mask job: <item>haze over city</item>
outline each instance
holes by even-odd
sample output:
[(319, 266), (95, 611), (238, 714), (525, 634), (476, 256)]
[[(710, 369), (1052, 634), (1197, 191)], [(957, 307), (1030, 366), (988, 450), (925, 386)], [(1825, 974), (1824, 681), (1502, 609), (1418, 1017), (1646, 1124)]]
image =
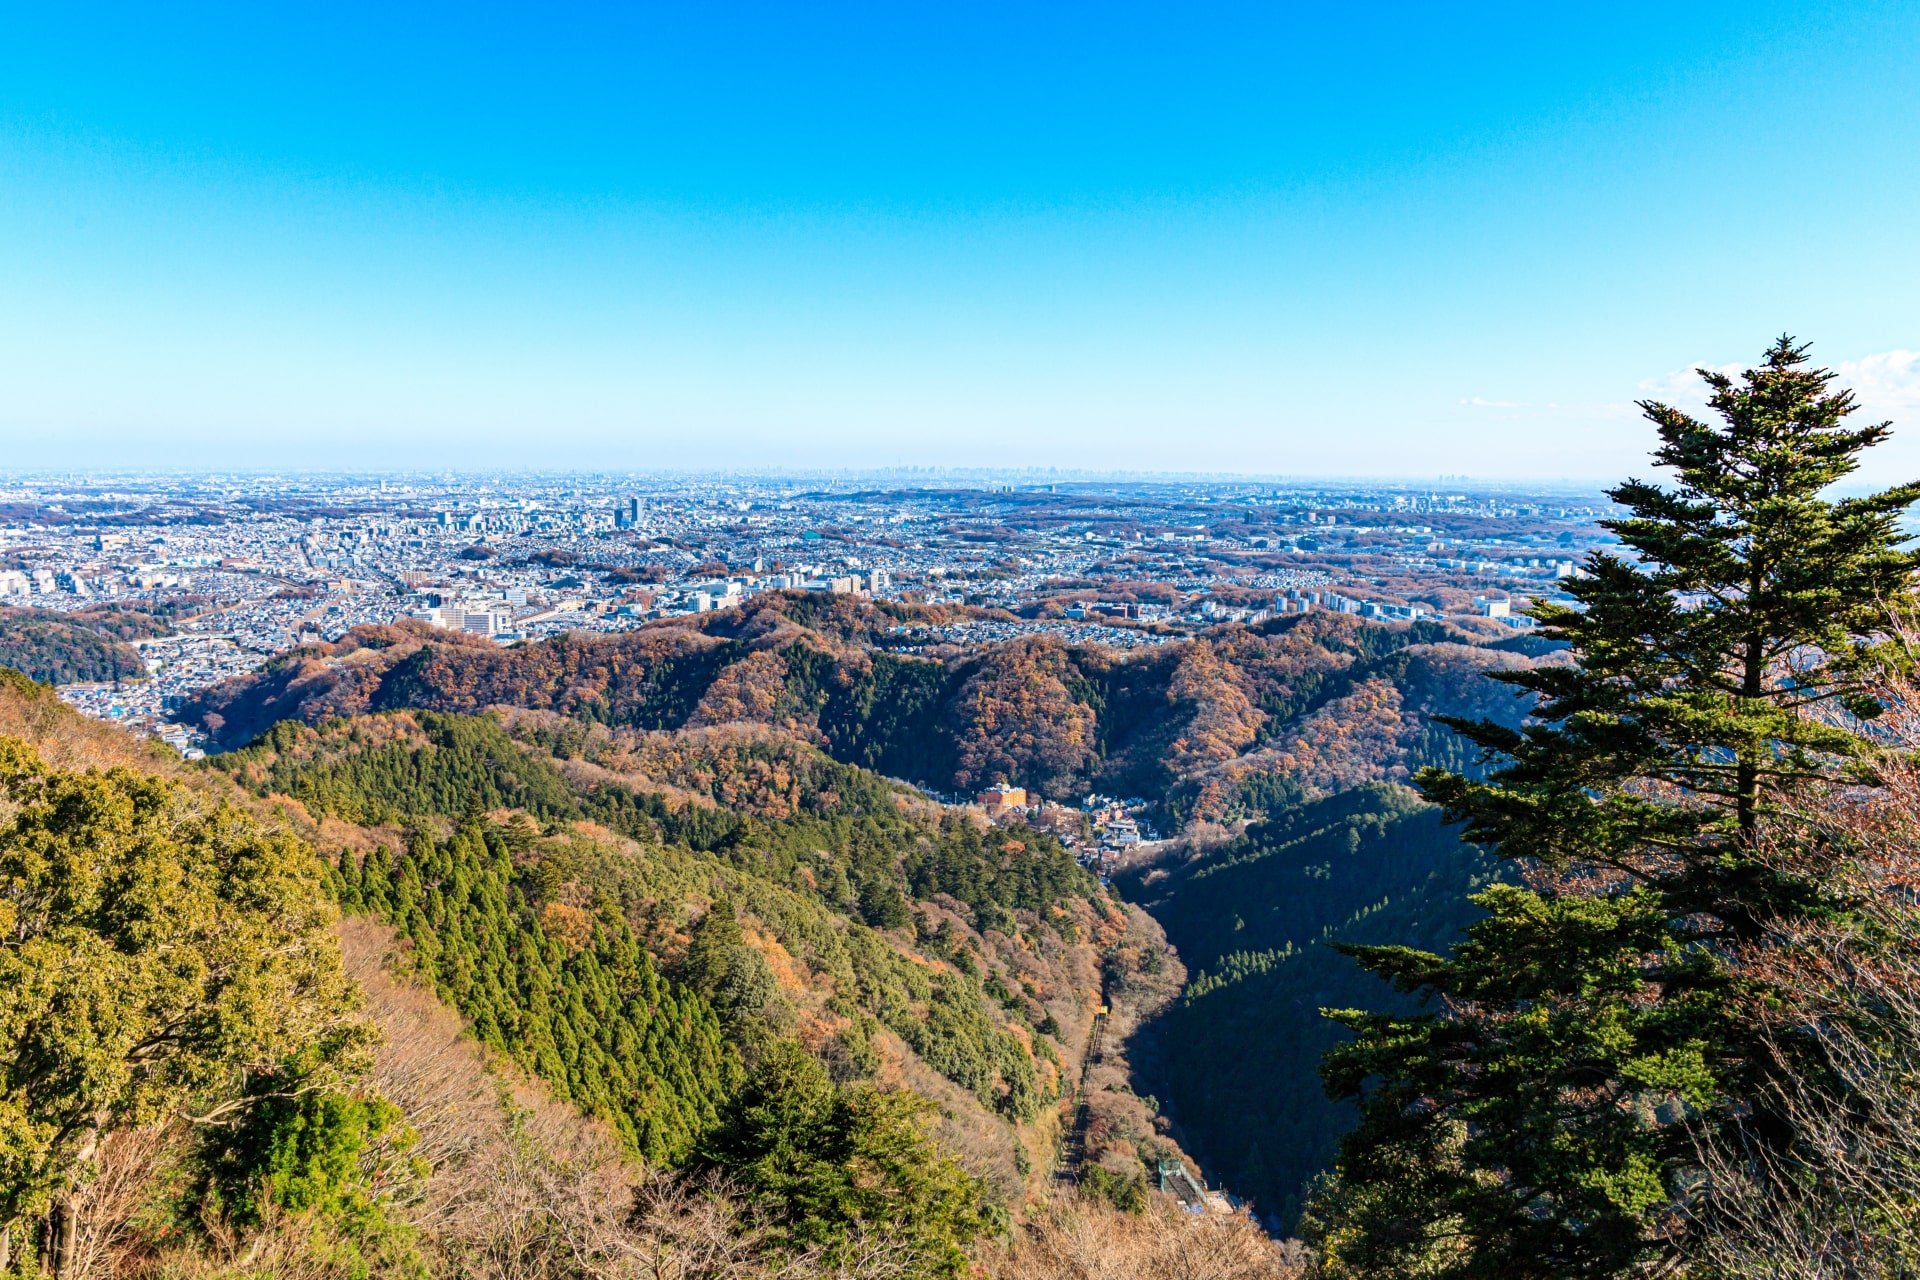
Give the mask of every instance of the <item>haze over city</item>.
[[(1811, 341), (1879, 417), (1920, 408), (1920, 243), (1912, 233), (1920, 123), (1920, 14), (1909, 4), (1741, 4), (1541, 10), (1538, 6), (609, 6), (8, 8), (0, 27), (0, 467), (411, 468), (1057, 467), (1106, 471), (1609, 479), (1644, 465), (1636, 397), (1693, 394), (1692, 365), (1741, 366), (1783, 330)], [(1871, 480), (1920, 471), (1920, 438), (1904, 432), (1867, 463)]]

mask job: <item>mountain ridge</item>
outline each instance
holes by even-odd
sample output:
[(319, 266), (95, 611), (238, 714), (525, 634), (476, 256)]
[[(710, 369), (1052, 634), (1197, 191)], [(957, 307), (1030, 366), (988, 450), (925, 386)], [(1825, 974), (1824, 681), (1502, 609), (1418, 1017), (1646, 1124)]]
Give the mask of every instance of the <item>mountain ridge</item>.
[(1060, 801), (1094, 790), (1148, 798), (1165, 806), (1169, 825), (1257, 816), (1272, 802), (1321, 796), (1366, 781), (1401, 781), (1423, 763), (1466, 763), (1437, 713), (1518, 723), (1525, 705), (1479, 675), (1545, 660), (1516, 651), (1510, 640), (1435, 623), (1377, 624), (1325, 613), (1218, 627), (1200, 637), (1124, 653), (1041, 635), (913, 654), (893, 650), (895, 612), (867, 603), (772, 594), (734, 610), (676, 619), (609, 636), (564, 636), (505, 649), (479, 638), (414, 625), (355, 628), (335, 643), (301, 648), (203, 693), (181, 711), (232, 750), (288, 718), (314, 725), (330, 718), (410, 708), (471, 714), (497, 707), (550, 712), (584, 723), (658, 732), (744, 722), (790, 732), (841, 760), (942, 791), (964, 791), (1002, 780)]

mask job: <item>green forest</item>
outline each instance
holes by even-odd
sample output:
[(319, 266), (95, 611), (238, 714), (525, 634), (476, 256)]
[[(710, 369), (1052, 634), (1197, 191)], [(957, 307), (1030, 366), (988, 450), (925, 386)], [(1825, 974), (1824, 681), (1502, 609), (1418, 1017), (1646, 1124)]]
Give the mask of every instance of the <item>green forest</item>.
[(1191, 973), (1181, 998), (1152, 1031), (1140, 1086), (1157, 1090), (1185, 1145), (1230, 1187), (1252, 1199), (1289, 1231), (1298, 1217), (1305, 1185), (1332, 1164), (1339, 1137), (1354, 1123), (1353, 1107), (1326, 1099), (1315, 1070), (1322, 1054), (1343, 1036), (1321, 1009), (1392, 1004), (1390, 989), (1329, 944), (1395, 941), (1444, 951), (1479, 914), (1467, 896), (1487, 886), (1501, 869), (1442, 822), (1440, 812), (1403, 788), (1368, 786), (1282, 811), (1165, 877), (1127, 876), (1116, 885), (1160, 920)]
[(20, 671), (39, 681), (50, 684), (143, 680), (148, 673), (138, 653), (123, 641), (156, 633), (138, 624), (145, 615), (60, 613), (0, 607), (0, 665)]
[[(306, 727), (283, 723), (253, 746), (210, 762), (264, 796), (287, 795), (322, 813), (414, 825), (410, 852), (392, 864), (378, 850), (362, 863), (346, 854), (336, 870), (347, 903), (401, 926), (412, 940), (422, 969), (469, 1018), (538, 1075), (618, 1122), (639, 1153), (681, 1152), (738, 1062), (698, 1041), (688, 1092), (640, 1089), (608, 1066), (607, 1050), (583, 1043), (555, 1058), (548, 1022), (565, 1016), (561, 985), (591, 981), (596, 1022), (650, 1002), (655, 969), (634, 961), (634, 928), (683, 965), (663, 904), (703, 896), (739, 904), (833, 986), (833, 1010), (847, 1021), (835, 1051), (849, 1063), (871, 1063), (870, 1028), (885, 1027), (902, 1037), (929, 1065), (1010, 1119), (1029, 1119), (1043, 1102), (1032, 1050), (1050, 1016), (991, 976), (948, 932), (928, 926), (915, 904), (944, 893), (966, 906), (975, 927), (1017, 936), (1047, 927), (1061, 903), (1098, 897), (1100, 888), (1052, 837), (1029, 829), (980, 831), (965, 819), (908, 817), (883, 779), (807, 752), (806, 811), (779, 819), (684, 803), (614, 785), (575, 787), (542, 743), (515, 741), (491, 718), (418, 712)], [(736, 942), (685, 1008), (689, 1020), (702, 1008), (699, 993), (718, 998), (733, 1052), (751, 1052), (757, 1022), (782, 1016), (766, 1004), (764, 967)], [(561, 829), (576, 818), (589, 820), (657, 850), (640, 860)], [(936, 970), (912, 961), (876, 931), (895, 930), (954, 965)], [(540, 932), (558, 921), (593, 947), (555, 959), (557, 943)], [(755, 1005), (723, 982), (727, 964), (752, 968), (731, 980), (762, 993)], [(436, 817), (461, 824), (447, 841), (420, 832), (421, 822)], [(480, 815), (519, 808), (534, 822), (501, 825)], [(639, 1044), (647, 1035), (644, 1018), (618, 1033)], [(673, 1058), (682, 1042), (668, 1038), (656, 1052)]]
[(741, 1082), (742, 1066), (711, 1004), (700, 993), (664, 980), (611, 898), (573, 918), (548, 916), (548, 923), (563, 922), (551, 936), (542, 922), (542, 863), (516, 869), (511, 830), (472, 823), (440, 842), (421, 835), (398, 860), (378, 850), (363, 861), (343, 854), (335, 868), (334, 888), (344, 910), (368, 912), (397, 926), (410, 944), (410, 963), (472, 1024), (475, 1036), (505, 1052), (554, 1088), (556, 1095), (612, 1122), (634, 1152), (661, 1166), (682, 1164)]

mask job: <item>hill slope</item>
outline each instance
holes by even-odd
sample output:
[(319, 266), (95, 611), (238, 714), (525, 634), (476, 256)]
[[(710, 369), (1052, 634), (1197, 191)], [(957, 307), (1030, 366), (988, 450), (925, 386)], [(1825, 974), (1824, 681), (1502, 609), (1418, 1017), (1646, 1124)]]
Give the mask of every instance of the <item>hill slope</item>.
[[(979, 1105), (1025, 1123), (1028, 1065), (1043, 1114), (1072, 1082), (1098, 980), (1082, 980), (1074, 1009), (1024, 1000), (1017, 967), (1054, 910), (1094, 901), (1031, 855), (1006, 864), (1030, 895), (1019, 902), (981, 879), (1008, 837), (980, 835), (984, 859), (953, 831), (937, 832), (870, 769), (949, 791), (1005, 779), (1062, 799), (1093, 789), (1149, 797), (1164, 828), (1231, 836), (1237, 820), (1267, 819), (1189, 864), (1136, 873), (1120, 887), (1162, 923), (1193, 983), (1138, 1039), (1136, 1076), (1166, 1100), (1165, 1117), (1107, 1098), (1124, 1121), (1115, 1166), (1138, 1176), (1170, 1119), (1215, 1175), (1283, 1218), (1303, 1181), (1325, 1166), (1348, 1117), (1321, 1099), (1315, 1067), (1334, 1030), (1317, 1016), (1322, 1005), (1378, 1005), (1384, 993), (1321, 942), (1333, 937), (1445, 947), (1472, 911), (1463, 898), (1488, 872), (1397, 785), (1426, 763), (1472, 772), (1478, 766), (1437, 714), (1521, 722), (1526, 704), (1486, 674), (1556, 658), (1501, 630), (1477, 633), (1442, 624), (1378, 625), (1326, 613), (1214, 628), (1203, 637), (1125, 653), (1070, 646), (1052, 635), (899, 653), (904, 613), (855, 601), (773, 595), (739, 608), (604, 637), (572, 636), (510, 649), (416, 628), (366, 629), (284, 658), (204, 696), (195, 711), (234, 744), (284, 716), (320, 729), (284, 727), (227, 760), (248, 783), (354, 821), (397, 823), (422, 810), (457, 819), (469, 805), (523, 809), (547, 825), (590, 822), (614, 836), (703, 856), (747, 878), (723, 889), (735, 901), (777, 890), (850, 925), (866, 970), (802, 965), (798, 985), (861, 990), (809, 1026), (818, 1052), (862, 1056), (860, 1028), (873, 1023)], [(672, 899), (681, 935), (713, 894), (687, 881)], [(979, 1033), (937, 1011), (934, 995), (991, 1014)], [(767, 923), (776, 906), (759, 900), (741, 909), (790, 951), (809, 945)], [(923, 965), (944, 976), (928, 988), (896, 985)], [(673, 942), (656, 950), (669, 973), (678, 962)], [(1024, 1046), (1020, 1055), (993, 1047), (1004, 1034)], [(1051, 843), (1023, 833), (1022, 854)], [(1112, 931), (1088, 916), (1072, 928)]]
[(39, 681), (52, 684), (146, 679), (146, 668), (138, 653), (115, 632), (140, 632), (140, 627), (113, 626), (108, 615), (65, 614), (0, 607), (0, 665), (20, 671)]
[(659, 732), (745, 722), (789, 733), (848, 763), (943, 790), (970, 789), (1002, 779), (1062, 800), (1096, 789), (1164, 801), (1168, 828), (1190, 819), (1225, 820), (1369, 781), (1400, 781), (1421, 764), (1461, 758), (1451, 734), (1430, 722), (1436, 712), (1518, 721), (1520, 702), (1479, 673), (1533, 661), (1507, 647), (1441, 624), (1375, 625), (1324, 613), (1216, 629), (1205, 637), (1127, 653), (1070, 646), (1050, 634), (909, 655), (888, 647), (903, 640), (894, 614), (874, 604), (768, 595), (739, 609), (675, 620), (612, 636), (571, 635), (512, 648), (415, 626), (357, 629), (335, 643), (292, 651), (250, 675), (207, 691), (185, 709), (227, 748), (239, 747), (285, 718), (316, 724), (330, 718), (406, 708), (474, 714), (497, 706), (547, 711), (581, 723)]
[[(430, 712), (396, 712), (307, 726), (285, 722), (250, 747), (208, 762), (264, 799), (286, 797), (320, 826), (350, 820), (360, 843), (323, 837), (344, 904), (392, 922), (411, 943), (419, 971), (476, 1025), (477, 1033), (621, 1131), (638, 1154), (675, 1161), (734, 1071), (774, 1033), (795, 1034), (843, 1079), (896, 1078), (943, 1097), (955, 1142), (1015, 1198), (1050, 1165), (1059, 1104), (1071, 1089), (1104, 979), (1160, 953), (1157, 927), (1109, 898), (1050, 836), (1024, 828), (988, 828), (776, 733), (740, 726), (667, 735), (612, 731), (530, 714), (499, 720)], [(711, 1017), (725, 1051), (705, 1032), (638, 1050), (614, 1042), (648, 1045), (655, 970), (692, 994), (686, 1025)], [(638, 1054), (667, 1088), (636, 1083), (625, 1065)], [(708, 936), (719, 907), (722, 941)], [(599, 1030), (577, 1037), (565, 1022)]]
[(1495, 865), (1440, 822), (1439, 812), (1400, 787), (1370, 785), (1285, 810), (1180, 865), (1139, 867), (1116, 879), (1117, 887), (1154, 914), (1194, 975), (1177, 1003), (1152, 1027), (1139, 1055), (1141, 1087), (1159, 1092), (1183, 1142), (1231, 1186), (1289, 1225), (1304, 1182), (1331, 1164), (1339, 1134), (1352, 1123), (1351, 1109), (1328, 1102), (1317, 1085), (1318, 1058), (1341, 1032), (1318, 1013), (1328, 1007), (1384, 1007), (1396, 997), (1327, 942), (1393, 942), (1444, 952), (1477, 913), (1465, 897), (1491, 881)]
[[(356, 1093), (271, 1101), (230, 1134), (167, 1128), (113, 1133), (75, 1210), (88, 1274), (305, 1274), (636, 1275), (686, 1249), (719, 1250), (731, 1275), (813, 1275), (780, 1261), (781, 1237), (760, 1208), (642, 1167), (635, 1157), (680, 1161), (773, 1037), (798, 1036), (841, 1080), (910, 1088), (935, 1102), (935, 1136), (1016, 1212), (1045, 1189), (1057, 1082), (1078, 1077), (1078, 1052), (1104, 988), (1147, 990), (1163, 943), (1150, 921), (1109, 901), (1074, 868), (1044, 873), (1058, 858), (1036, 833), (943, 825), (873, 777), (780, 742), (731, 735), (691, 743), (674, 775), (739, 797), (739, 812), (710, 808), (692, 789), (625, 809), (678, 830), (724, 835), (710, 848), (630, 838), (558, 809), (613, 784), (565, 777), (556, 758), (487, 720), (402, 714), (310, 730), (294, 725), (220, 769), (185, 766), (172, 754), (76, 716), (44, 687), (0, 671), (0, 734), (26, 739), (56, 768), (104, 767), (153, 774), (321, 842), (335, 895), (349, 913), (336, 930), (386, 1041)], [(1177, 1148), (1116, 1114), (1107, 1122), (1102, 1158), (1179, 1157)], [(1080, 1237), (1140, 1234), (1089, 1202), (1045, 1211)], [(848, 912), (892, 910), (893, 898), (859, 892), (860, 877), (890, 877), (912, 922), (876, 928)], [(470, 785), (485, 780), (498, 792), (555, 809), (536, 820), (527, 804), (482, 810)], [(285, 1194), (305, 1213), (262, 1216), (258, 1195)], [(348, 805), (404, 821), (405, 826), (345, 822)], [(1023, 1275), (1019, 1248), (995, 1259), (995, 1274)], [(682, 816), (695, 809), (739, 819), (717, 827)], [(1277, 1254), (1260, 1271), (1286, 1271)]]

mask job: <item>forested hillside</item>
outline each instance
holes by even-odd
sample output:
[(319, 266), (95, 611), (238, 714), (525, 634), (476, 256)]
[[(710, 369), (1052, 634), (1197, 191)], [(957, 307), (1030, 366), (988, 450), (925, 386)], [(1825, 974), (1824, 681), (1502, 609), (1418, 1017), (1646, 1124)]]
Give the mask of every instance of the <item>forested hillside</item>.
[(0, 607), (0, 665), (24, 672), (35, 679), (50, 684), (145, 679), (147, 670), (138, 653), (123, 641), (165, 632), (162, 625), (144, 615), (101, 611), (70, 614)]
[[(146, 1108), (140, 1077), (105, 1071), (72, 1098), (15, 1071), (5, 1101), (30, 1123), (7, 1138), (0, 1160), (41, 1162), (0, 1207), (0, 1239), (59, 1275), (632, 1276), (684, 1248), (722, 1249), (731, 1275), (955, 1276), (987, 1251), (1010, 1276), (1035, 1262), (1000, 1236), (1011, 1213), (1175, 1250), (1186, 1229), (1162, 1215), (1144, 1237), (1095, 1198), (1042, 1208), (1058, 1124), (1102, 989), (1161, 961), (1159, 930), (1112, 901), (1045, 835), (948, 819), (874, 776), (760, 732), (693, 732), (681, 743), (572, 740), (568, 759), (551, 753), (560, 725), (412, 712), (280, 729), (253, 747), (198, 769), (78, 717), (43, 687), (0, 676), (0, 868), (11, 901), (45, 901), (62, 946), (84, 948), (110, 921), (54, 879), (135, 874), (163, 886), (168, 858), (272, 857), (276, 880), (192, 881), (258, 918), (244, 931), (183, 900), (181, 926), (225, 933), (127, 936), (145, 975), (194, 972), (201, 949), (230, 934), (208, 989), (240, 1001), (184, 1052), (179, 1102), (222, 1122), (203, 1128)], [(104, 969), (86, 997), (137, 1037), (152, 994), (199, 999), (175, 980), (112, 982)], [(348, 930), (386, 1042), (362, 1021), (324, 935), (324, 899), (364, 922)], [(508, 1073), (488, 1086), (425, 1005), (437, 993)], [(106, 1119), (88, 1141), (36, 1146), (40, 1108), (79, 1105)], [(271, 936), (286, 912), (320, 978), (292, 977), (284, 1009), (263, 982), (299, 955)], [(36, 823), (86, 853), (54, 867), (12, 856)], [(1103, 1159), (1179, 1158), (1166, 1139), (1119, 1127)], [(7, 1062), (49, 1050), (32, 1021), (5, 1023)], [(53, 992), (28, 974), (5, 1007), (18, 1013)], [(1139, 1207), (1146, 1169), (1099, 1184)], [(398, 987), (366, 951), (378, 921)], [(227, 1043), (243, 1012), (268, 1039)], [(623, 783), (580, 753), (632, 764)], [(168, 836), (115, 837), (128, 820)], [(146, 859), (127, 874), (89, 859)], [(569, 1103), (605, 1130), (559, 1119)], [(74, 972), (54, 954), (22, 958)], [(668, 791), (637, 789), (651, 772)]]
[[(228, 742), (254, 741), (217, 762), (259, 795), (280, 794), (343, 821), (412, 829), (428, 814), (455, 825), (485, 811), (522, 810), (541, 828), (516, 858), (539, 862), (554, 836), (581, 823), (654, 849), (649, 867), (697, 856), (740, 876), (713, 888), (691, 874), (667, 892), (621, 890), (629, 901), (670, 899), (664, 920), (632, 924), (665, 972), (676, 973), (693, 922), (719, 894), (800, 962), (796, 985), (834, 989), (803, 1037), (827, 1060), (872, 1064), (872, 1033), (882, 1030), (991, 1111), (1024, 1122), (1058, 1099), (1077, 1024), (1040, 995), (1059, 984), (995, 967), (988, 937), (1011, 940), (1003, 964), (1030, 953), (1055, 919), (1112, 940), (1091, 884), (1050, 837), (947, 816), (877, 774), (958, 790), (1004, 779), (1065, 800), (1095, 789), (1156, 800), (1158, 823), (1201, 835), (1198, 860), (1123, 883), (1163, 921), (1193, 981), (1184, 997), (1143, 1033), (1135, 1073), (1225, 1184), (1287, 1220), (1304, 1181), (1325, 1167), (1349, 1114), (1322, 1099), (1314, 1063), (1338, 1032), (1317, 1014), (1322, 1005), (1371, 1003), (1379, 984), (1322, 944), (1332, 937), (1445, 945), (1471, 914), (1463, 899), (1485, 870), (1398, 786), (1426, 764), (1474, 772), (1478, 762), (1438, 714), (1518, 725), (1527, 703), (1485, 675), (1556, 660), (1522, 638), (1434, 623), (1380, 626), (1326, 613), (1215, 629), (1204, 637), (1126, 653), (1069, 646), (1050, 636), (910, 653), (889, 650), (910, 611), (844, 599), (770, 595), (740, 608), (609, 636), (572, 636), (511, 648), (411, 627), (358, 629), (335, 644), (298, 651), (204, 696), (193, 711)], [(551, 912), (586, 911), (572, 929), (591, 934), (592, 895), (556, 903), (520, 870), (513, 907), (490, 928), (548, 939)], [(613, 885), (612, 858), (577, 830), (563, 836)], [(1152, 1142), (1140, 1138), (1114, 1163), (1119, 1177), (1143, 1177)], [(641, 1132), (634, 1107), (602, 1107), (612, 1120)], [(472, 996), (442, 982), (447, 996), (479, 1022)], [(1219, 825), (1264, 818), (1223, 844)], [(505, 839), (470, 826), (467, 842)], [(1144, 1115), (1124, 1127), (1152, 1137)]]
[(668, 621), (614, 636), (573, 635), (506, 649), (473, 638), (411, 626), (357, 629), (335, 643), (293, 651), (246, 677), (209, 690), (185, 710), (227, 747), (241, 747), (284, 719), (318, 724), (328, 719), (404, 708), (472, 714), (498, 706), (552, 712), (573, 723), (665, 732), (727, 724), (759, 724), (816, 744), (844, 762), (946, 791), (1004, 780), (1065, 801), (1095, 789), (1161, 801), (1169, 828), (1193, 819), (1226, 820), (1370, 781), (1402, 781), (1424, 763), (1467, 764), (1450, 731), (1434, 728), (1436, 712), (1517, 723), (1524, 705), (1481, 673), (1533, 663), (1509, 642), (1435, 623), (1385, 626), (1325, 613), (1215, 629), (1203, 638), (1123, 653), (1067, 645), (1050, 635), (907, 655), (887, 648), (899, 639), (892, 606), (771, 594), (736, 610)]
[(1479, 913), (1465, 897), (1492, 881), (1495, 865), (1440, 822), (1440, 813), (1403, 788), (1371, 783), (1330, 798), (1289, 808), (1184, 862), (1133, 867), (1116, 885), (1160, 920), (1192, 974), (1180, 999), (1151, 1031), (1141, 1053), (1141, 1078), (1159, 1092), (1186, 1145), (1227, 1182), (1290, 1227), (1305, 1183), (1332, 1163), (1339, 1135), (1353, 1123), (1352, 1107), (1327, 1101), (1316, 1068), (1323, 1052), (1345, 1034), (1320, 1009), (1392, 1004), (1392, 991), (1328, 944), (1336, 942), (1392, 943), (1445, 951)]
[[(211, 762), (261, 797), (289, 796), (314, 815), (395, 830), (393, 844), (336, 858), (341, 900), (399, 926), (423, 971), (486, 1039), (617, 1128), (639, 1153), (677, 1161), (773, 1028), (794, 1033), (837, 1075), (855, 1080), (883, 1070), (884, 1041), (940, 1074), (990, 1114), (1024, 1125), (1063, 1098), (1097, 984), (1071, 957), (1087, 941), (1119, 957), (1127, 927), (1052, 837), (1026, 828), (983, 827), (763, 725), (648, 732), (530, 711), (488, 717), (411, 710), (276, 728), (253, 745)], [(1212, 1174), (1288, 1222), (1304, 1182), (1326, 1166), (1351, 1113), (1322, 1096), (1315, 1064), (1340, 1032), (1318, 1010), (1381, 1002), (1386, 989), (1326, 943), (1391, 941), (1443, 949), (1475, 915), (1465, 896), (1486, 883), (1492, 869), (1408, 791), (1390, 784), (1369, 783), (1277, 810), (1239, 836), (1128, 869), (1116, 886), (1160, 920), (1192, 976), (1185, 991), (1138, 1045), (1136, 1074)], [(1367, 670), (1417, 690), (1434, 679), (1436, 646), (1382, 654)], [(676, 1032), (644, 1014), (662, 977), (687, 1001)], [(1031, 1143), (994, 1157), (1007, 1186), (1040, 1155)], [(1143, 1179), (1152, 1126), (1138, 1126), (1120, 1166)]]
[[(794, 1032), (843, 1077), (864, 1078), (905, 1053), (1008, 1122), (1036, 1122), (1067, 1085), (1063, 1072), (1098, 999), (1099, 948), (1119, 941), (1133, 926), (1051, 836), (1024, 828), (988, 828), (912, 799), (903, 789), (785, 738), (750, 729), (695, 731), (666, 740), (528, 716), (514, 720), (407, 711), (306, 726), (286, 722), (251, 747), (212, 762), (262, 797), (287, 796), (317, 816), (414, 831), (405, 849), (342, 850), (335, 861), (343, 902), (391, 921), (411, 940), (420, 966), (481, 1034), (626, 1134), (639, 1154), (676, 1160), (771, 1029)], [(687, 1027), (717, 1018), (725, 1051), (687, 1030), (648, 1042), (655, 965), (683, 985)], [(1046, 1126), (1017, 1143), (995, 1138), (990, 1158), (1012, 1186), (1045, 1154)], [(591, 1044), (559, 1029), (563, 1009), (585, 1000), (591, 1010), (573, 1025), (603, 1028)], [(619, 1043), (647, 1043), (652, 1083), (636, 1084)]]

